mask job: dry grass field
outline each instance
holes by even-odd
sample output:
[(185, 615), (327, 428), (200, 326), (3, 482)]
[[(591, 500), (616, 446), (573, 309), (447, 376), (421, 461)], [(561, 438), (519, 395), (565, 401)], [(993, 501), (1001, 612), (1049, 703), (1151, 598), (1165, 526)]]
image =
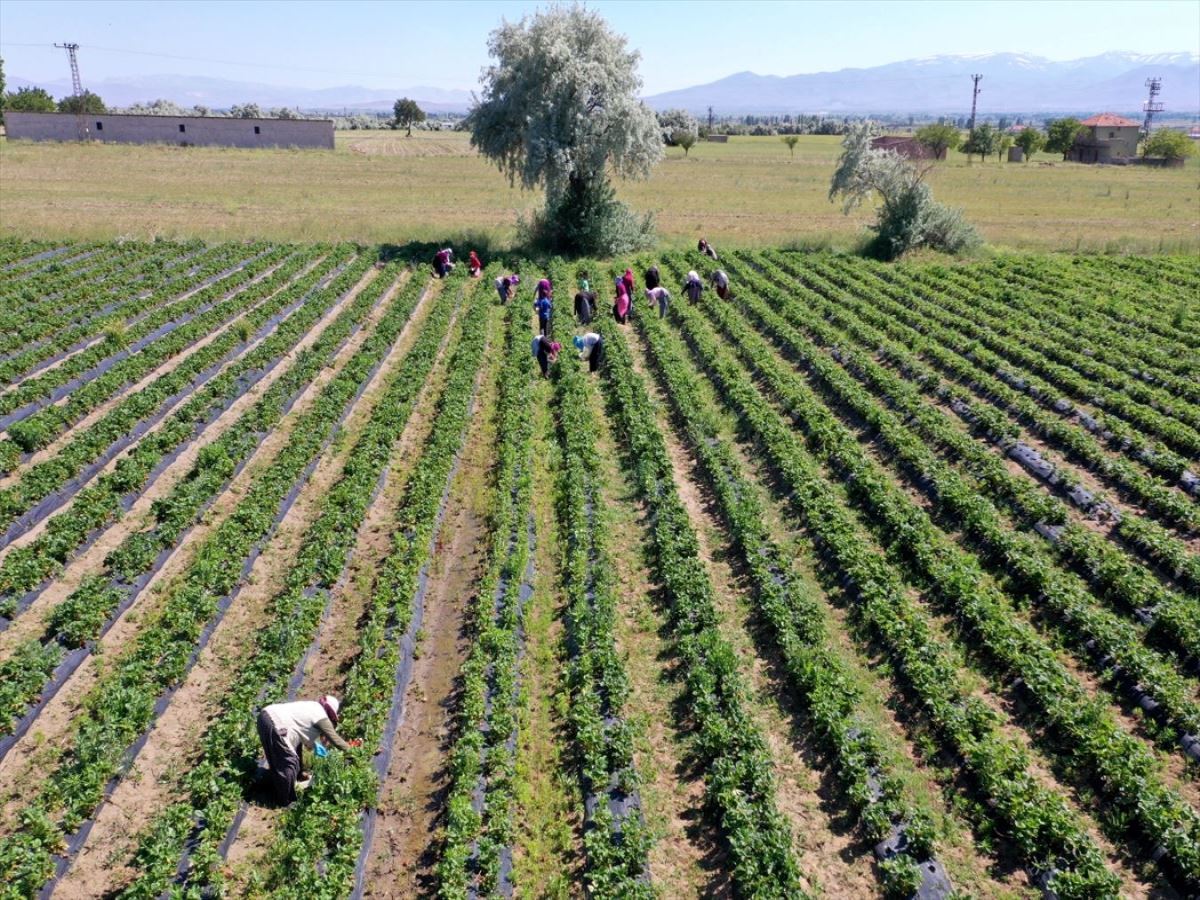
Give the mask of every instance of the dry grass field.
[[(419, 132), (410, 137), (392, 132), (339, 132), (335, 152), (0, 143), (0, 235), (89, 238), (168, 236), (231, 239), (395, 241), (443, 239), (468, 234), (504, 244), (512, 239), (518, 214), (539, 203), (540, 195), (519, 192), (471, 149), (466, 134)], [(969, 163), (957, 153), (930, 177), (937, 198), (963, 208), (989, 242), (1015, 248), (1073, 251), (1189, 252), (1200, 249), (1200, 159), (1177, 171), (1066, 164), (1045, 153), (1029, 164)], [(838, 151), (838, 138), (802, 137), (793, 158), (778, 138), (764, 136), (696, 146), (687, 159), (675, 148), (648, 182), (621, 186), (621, 195), (636, 208), (654, 210), (666, 245), (682, 245), (705, 233), (717, 246), (795, 245), (849, 247), (861, 239), (866, 213), (847, 217), (827, 199), (828, 180)]]

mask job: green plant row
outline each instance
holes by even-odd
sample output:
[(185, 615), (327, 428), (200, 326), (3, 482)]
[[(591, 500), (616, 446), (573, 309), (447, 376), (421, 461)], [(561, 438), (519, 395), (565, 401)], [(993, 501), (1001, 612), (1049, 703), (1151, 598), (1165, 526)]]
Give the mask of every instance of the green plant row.
[[(767, 343), (729, 315), (727, 309), (706, 305), (738, 348), (740, 356), (806, 439), (810, 451), (846, 482), (847, 493), (896, 561), (955, 614), (956, 621), (997, 670), (1021, 681), (1022, 691), (1058, 737), (1059, 753), (1081, 777), (1098, 786), (1113, 825), (1147, 842), (1144, 855), (1156, 857), (1179, 881), (1200, 878), (1200, 815), (1161, 781), (1156, 760), (1144, 745), (1117, 726), (1105, 705), (1092, 697), (1032, 626), (1021, 620), (1004, 594), (988, 582), (974, 557), (961, 550), (932, 524), (927, 513), (898, 487), (879, 463), (874, 462), (849, 429), (841, 425), (798, 376), (779, 363)], [(964, 492), (959, 504), (978, 504), (979, 498), (929, 461), (923, 472), (928, 479), (942, 481), (946, 495), (953, 488)], [(906, 450), (923, 445), (911, 436)], [(856, 406), (864, 408), (873, 402), (866, 396)], [(848, 384), (847, 394), (862, 388)], [(1036, 569), (1037, 559), (1025, 563)], [(892, 452), (902, 449), (898, 439)]]
[(623, 335), (612, 321), (603, 317), (599, 326), (605, 340), (605, 373), (619, 440), (632, 460), (629, 472), (651, 513), (651, 541), (654, 569), (671, 609), (669, 617), (698, 733), (695, 748), (705, 774), (707, 800), (714, 809), (731, 856), (731, 873), (737, 894), (749, 897), (804, 897), (788, 824), (777, 808), (775, 774), (763, 736), (746, 711), (747, 691), (737, 654), (719, 632), (713, 588), (700, 555), (696, 533), (674, 486), (672, 464), (662, 435), (657, 426), (655, 410), (641, 378), (635, 374)]
[[(589, 893), (604, 898), (654, 896), (647, 875), (647, 857), (651, 839), (636, 809), (617, 817), (611, 809), (610, 800), (635, 793), (641, 784), (633, 756), (634, 733), (625, 715), (629, 691), (628, 676), (616, 645), (615, 627), (618, 605), (616, 568), (613, 562), (609, 520), (600, 491), (602, 477), (597, 442), (600, 429), (592, 408), (592, 389), (578, 362), (570, 355), (561, 357), (555, 367), (553, 407), (561, 461), (556, 497), (556, 512), (563, 540), (560, 574), (566, 602), (565, 633), (567, 660), (566, 681), (571, 700), (568, 715), (584, 806), (586, 875)], [(556, 273), (555, 282), (567, 283)]]
[[(880, 355), (916, 379), (933, 384), (932, 371), (902, 347), (914, 348), (959, 384), (949, 387), (948, 402), (968, 405), (976, 428), (993, 440), (1013, 439), (1020, 432), (987, 404), (973, 401), (972, 393), (983, 396), (1067, 451), (1069, 457), (1083, 460), (1096, 474), (1119, 476), (1118, 485), (1162, 519), (1188, 523), (1196, 516), (1197, 505), (1183, 494), (1138, 471), (1129, 461), (1107, 454), (1084, 430), (1040, 411), (1037, 404), (1050, 405), (1053, 397), (1039, 390), (1036, 403), (986, 371), (977, 346), (957, 345), (952, 353), (934, 342), (954, 346), (956, 338), (946, 330), (927, 326), (923, 329), (933, 336), (933, 342), (906, 325), (888, 315), (889, 301), (862, 285), (855, 286), (863, 300), (843, 294), (836, 305), (791, 279), (777, 279), (804, 306), (822, 310), (822, 316), (856, 339), (866, 342), (872, 325), (903, 344), (880, 340), (875, 346)], [(1174, 537), (1155, 524), (1127, 515), (1121, 522), (1141, 521), (1140, 532), (1148, 537), (1145, 547), (1128, 540), (1137, 550), (1189, 587), (1193, 576), (1200, 591), (1200, 562)], [(772, 265), (778, 262), (785, 275), (804, 278), (832, 298), (839, 292), (814, 272), (801, 272), (776, 256), (759, 257), (760, 264)], [(1119, 523), (1115, 530), (1122, 539), (1130, 528)], [(1148, 583), (1144, 577), (1136, 576), (1143, 585)]]
[(378, 803), (379, 779), (374, 764), (375, 755), (382, 752), (386, 726), (394, 705), (404, 698), (396, 696), (397, 672), (404, 654), (402, 637), (409, 634), (420, 576), (431, 559), (440, 516), (449, 496), (454, 469), (471, 421), (477, 374), (482, 361), (492, 305), (489, 292), (475, 281), (461, 332), (449, 363), (445, 386), (432, 418), (438, 423), (426, 440), (419, 465), (408, 480), (396, 514), (393, 549), (379, 570), (359, 640), (359, 651), (349, 671), (343, 698), (342, 733), (362, 740), (363, 747), (316, 761), (312, 785), (284, 814), (264, 872), (263, 891), (277, 897), (340, 897), (350, 892), (363, 844), (363, 816)]
[[(314, 642), (332, 592), (343, 577), (354, 545), (381, 476), (427, 382), (460, 301), (460, 283), (450, 283), (435, 301), (412, 347), (389, 376), (382, 395), (348, 453), (340, 477), (322, 498), (316, 519), (305, 534), (289, 568), (281, 576), (281, 587), (270, 599), (268, 625), (257, 635), (253, 652), (221, 699), (216, 715), (200, 739), (201, 755), (183, 779), (183, 797), (159, 813), (141, 835), (133, 861), (139, 876), (121, 893), (124, 898), (155, 898), (167, 890), (179, 870), (186, 840), (195, 840), (180, 888), (187, 894), (223, 891), (223, 868), (219, 848), (254, 777), (261, 751), (255, 725), (255, 710), (264, 704), (288, 699), (289, 679)], [(362, 352), (373, 355), (393, 344), (429, 283), (413, 276), (397, 298)]]
[(46, 260), (33, 261), (34, 258), (45, 252), (62, 249), (66, 246), (60, 241), (50, 241), (26, 239), (22, 237), (7, 236), (0, 239), (0, 265), (5, 266), (4, 275), (15, 279), (43, 264)]
[(689, 304), (680, 299), (671, 312), (697, 363), (779, 476), (789, 503), (807, 527), (827, 565), (838, 575), (845, 596), (854, 604), (864, 624), (872, 628), (894, 664), (896, 678), (907, 687), (915, 706), (922, 710), (946, 749), (956, 756), (987, 803), (982, 807), (1011, 840), (1018, 859), (1032, 872), (1046, 876), (1048, 886), (1064, 898), (1117, 897), (1118, 881), (1105, 867), (1103, 854), (1059, 794), (1041, 786), (1028, 771), (1029, 761), (1021, 747), (1001, 735), (1002, 719), (983, 702), (965, 691), (952, 650), (938, 639), (929, 616), (909, 596), (893, 564), (880, 554), (804, 446), (804, 435), (778, 413), (756, 388), (750, 373)]
[[(115, 284), (97, 297), (90, 287), (81, 291), (84, 300), (66, 315), (67, 321), (43, 339), (27, 344), (0, 364), (0, 381), (11, 383), (27, 378), (31, 371), (54, 356), (90, 339), (107, 344), (110, 353), (119, 350), (132, 329), (138, 335), (144, 334), (139, 327), (143, 319), (161, 315), (161, 311), (176, 302), (186, 304), (188, 298), (172, 299), (172, 295), (184, 293), (199, 280), (197, 276), (208, 260), (240, 258), (227, 256), (229, 247), (219, 245), (193, 254), (179, 254), (142, 276)], [(105, 313), (103, 300), (110, 296), (119, 297)], [(85, 346), (79, 352), (91, 349)]]
[[(277, 300), (284, 306), (311, 293), (309, 299), (258, 345), (198, 391), (168, 417), (161, 427), (144, 438), (108, 472), (80, 491), (66, 510), (50, 518), (41, 534), (33, 540), (13, 550), (0, 562), (0, 613), (11, 616), (18, 598), (54, 574), (95, 530), (124, 516), (123, 498), (144, 488), (160, 460), (196, 433), (196, 426), (236, 397), (242, 389), (244, 377), (273, 364), (299, 340), (366, 268), (361, 264), (347, 272), (325, 291), (314, 290), (329, 273), (318, 268), (288, 286)], [(260, 325), (274, 314), (275, 306), (257, 309), (247, 325)], [(197, 465), (217, 467), (216, 450), (204, 449)], [(163, 499), (159, 506), (173, 506), (175, 501)], [(334, 269), (340, 263), (335, 259), (328, 262)]]
[[(7, 525), (74, 477), (114, 442), (127, 434), (141, 419), (150, 414), (166, 400), (188, 387), (197, 374), (216, 363), (244, 341), (238, 329), (228, 329), (220, 337), (194, 353), (169, 373), (159, 378), (146, 388), (126, 397), (96, 421), (78, 432), (51, 457), (28, 468), (14, 485), (0, 491), (0, 527)], [(264, 281), (256, 291), (266, 295), (274, 295), (267, 305), (252, 312), (255, 321), (264, 322), (287, 304), (286, 281), (279, 286)], [(360, 279), (370, 262), (360, 258), (357, 270)], [(254, 328), (248, 323), (247, 337)]]
[[(233, 266), (243, 265), (209, 286), (194, 293), (183, 301), (157, 308), (154, 314), (141, 320), (121, 337), (122, 343), (132, 343), (151, 334), (160, 327), (187, 313), (193, 312), (208, 304), (216, 304), (221, 310), (230, 311), (240, 308), (242, 301), (235, 293), (296, 252), (295, 248), (283, 247), (257, 253), (247, 260), (245, 248), (235, 245), (226, 247), (198, 273), (187, 280), (193, 283), (227, 271)], [(106, 340), (66, 359), (59, 365), (30, 378), (25, 379), (0, 395), (0, 414), (8, 414), (30, 403), (50, 396), (52, 391), (93, 368), (121, 348)], [(161, 341), (154, 341), (141, 351), (114, 365), (109, 372), (128, 366), (144, 355), (151, 355)], [(18, 441), (26, 451), (33, 448), (25, 442)], [(168, 333), (168, 339), (181, 329)], [(10, 437), (16, 425), (9, 428)]]
[[(1200, 344), (1175, 330), (1166, 322), (1172, 307), (1196, 290), (1200, 285), (1184, 286), (1187, 275), (1173, 264), (1170, 257), (1156, 257), (1150, 260), (1150, 271), (1113, 271), (1127, 262), (1108, 259), (1102, 271), (1093, 268), (1093, 261), (1084, 256), (1069, 257), (1065, 260), (1044, 256), (1028, 259), (1016, 255), (996, 260), (995, 268), (1001, 278), (1020, 278), (1023, 283), (1035, 285), (1067, 311), (1086, 311), (1088, 322), (1100, 322), (1131, 341), (1140, 356), (1159, 369), (1187, 376), (1200, 362), (1196, 352)], [(1188, 274), (1194, 277), (1194, 265), (1188, 265)], [(1152, 335), (1152, 344), (1141, 340)], [(1138, 265), (1142, 260), (1129, 260)]]
[[(939, 396), (940, 381), (899, 348), (892, 347), (871, 326), (856, 321), (853, 331), (834, 329), (776, 286), (787, 282), (768, 260), (757, 256), (756, 263), (773, 284), (743, 273), (754, 294), (744, 299), (744, 309), (794, 359), (806, 366), (842, 402), (848, 402), (854, 415), (871, 426), (897, 434), (905, 444), (904, 452), (890, 446), (919, 481), (928, 477), (929, 467), (943, 465), (928, 448), (932, 447), (961, 464), (972, 480), (954, 484), (950, 491), (964, 497), (977, 492), (1011, 509), (1026, 528), (1068, 520), (1064, 504), (1043, 494), (1030, 479), (1010, 473), (1001, 459), (952, 424), (949, 418), (925, 401), (918, 390), (866, 353), (847, 346), (855, 341), (874, 349), (921, 385), (922, 391)], [(1092, 601), (1083, 585), (1048, 564), (1038, 538), (1016, 534), (1003, 527), (994, 508), (976, 500), (971, 510), (947, 505), (942, 511), (961, 525), (966, 518), (976, 527), (969, 533), (1006, 573), (1029, 572), (1024, 579), (1014, 579), (1027, 594), (1066, 614), (1073, 638), (1082, 622), (1088, 622), (1082, 633), (1108, 635), (1098, 642), (1139, 682), (1171, 696), (1173, 714), (1186, 732), (1200, 724), (1186, 686), (1172, 687), (1179, 679), (1159, 672), (1163, 665), (1136, 648), (1137, 630), (1105, 613), (1089, 611)], [(1101, 593), (1131, 614), (1149, 607), (1154, 610), (1157, 636), (1185, 657), (1200, 653), (1200, 603), (1161, 587), (1151, 574), (1132, 564), (1121, 552), (1077, 523), (1063, 526), (1053, 547), (1063, 561), (1073, 565)], [(890, 414), (852, 388), (826, 355), (817, 353), (813, 344), (829, 348), (842, 367), (887, 404)], [(908, 430), (926, 442), (920, 445), (909, 438)]]
[(278, 311), (279, 289), (295, 276), (301, 267), (298, 253), (256, 283), (252, 281), (195, 318), (114, 365), (105, 372), (76, 387), (61, 402), (48, 405), (9, 427), (8, 438), (23, 452), (33, 452), (46, 446), (96, 407), (125, 390), (166, 362), (212, 334), (224, 331), (223, 337), (241, 337), (242, 328), (232, 325), (235, 318), (248, 316), (267, 308)]
[(900, 852), (879, 867), (890, 896), (911, 897), (922, 882), (921, 866), (934, 855), (934, 827), (928, 811), (907, 797), (894, 771), (887, 737), (857, 712), (862, 696), (847, 666), (835, 650), (828, 633), (821, 601), (812, 595), (795, 572), (786, 551), (773, 541), (764, 522), (764, 504), (758, 488), (747, 478), (733, 449), (721, 436), (716, 410), (702, 392), (680, 340), (652, 315), (635, 318), (652, 366), (661, 382), (675, 419), (714, 495), (721, 516), (753, 584), (756, 605), (763, 611), (783, 660), (790, 685), (801, 699), (822, 750), (828, 754), (843, 797), (872, 845), (885, 840), (901, 825), (908, 841)]
[[(1020, 334), (1036, 333), (1039, 341), (1029, 345), (1089, 377), (1169, 414), (1172, 410), (1162, 405), (1163, 390), (1171, 400), (1200, 404), (1200, 383), (1161, 370), (1156, 362), (1147, 361), (1165, 340), (1147, 341), (1144, 335), (1133, 338), (1114, 331), (1103, 315), (1087, 315), (1076, 302), (1061, 312), (1043, 287), (1045, 280), (1034, 281), (1006, 271), (1003, 276), (989, 268), (964, 272), (949, 267), (937, 267), (921, 272), (924, 281), (947, 282), (1005, 318), (1007, 329), (1017, 328)], [(1189, 415), (1188, 420), (1195, 426), (1199, 420)], [(1081, 346), (1083, 351), (1071, 350)]]
[[(1193, 458), (1200, 455), (1200, 433), (1182, 422), (1175, 413), (1165, 414), (1088, 379), (1067, 366), (1054, 362), (1039, 351), (1025, 348), (1030, 339), (1028, 334), (1015, 337), (1002, 332), (1002, 326), (995, 319), (976, 310), (973, 298), (953, 295), (943, 288), (932, 290), (911, 277), (907, 271), (885, 270), (858, 264), (853, 266), (856, 273), (884, 284), (886, 291), (892, 291), (911, 309), (930, 319), (953, 328), (964, 337), (977, 342), (1025, 372), (1035, 373), (1046, 379), (1060, 391), (1080, 402), (1085, 402), (1129, 422), (1144, 433), (1160, 440), (1176, 452)], [(847, 268), (845, 263), (835, 261), (834, 267)]]
[(93, 259), (93, 265), (37, 279), (30, 280), (21, 297), (10, 297), (0, 303), (0, 353), (7, 353), (45, 338), (88, 317), (89, 313), (105, 305), (103, 301), (119, 294), (128, 295), (131, 286), (138, 285), (148, 276), (180, 264), (188, 255), (183, 245), (144, 245), (127, 246)]
[[(759, 323), (786, 355), (801, 366), (832, 403), (845, 409), (867, 428), (919, 488), (932, 496), (940, 515), (962, 530), (991, 564), (995, 575), (1008, 578), (1011, 589), (1056, 612), (1064, 639), (1082, 661), (1098, 669), (1102, 678), (1119, 672), (1160, 705), (1159, 713), (1179, 735), (1200, 730), (1200, 710), (1192, 699), (1192, 687), (1160, 655), (1142, 646), (1136, 628), (1097, 606), (1081, 580), (1054, 568), (1040, 539), (1011, 531), (988, 498), (999, 485), (1013, 491), (1016, 485), (1031, 490), (1035, 520), (1055, 514), (1043, 510), (1049, 503), (1025, 481), (1017, 481), (998, 460), (953, 426), (946, 417), (925, 404), (916, 391), (863, 354), (840, 348), (834, 351), (845, 369), (857, 374), (870, 370), (885, 387), (877, 388), (886, 406), (798, 333), (771, 308), (789, 305), (785, 295), (750, 277), (745, 283), (762, 292), (765, 301), (744, 295), (739, 299), (745, 312)], [(981, 454), (979, 480), (962, 477), (929, 447), (948, 448), (958, 444)], [(837, 431), (842, 441), (853, 441), (851, 430), (837, 424), (831, 413), (814, 413), (809, 420)], [(712, 314), (724, 328), (732, 319), (720, 308)], [(757, 353), (764, 345), (754, 341), (741, 345)], [(800, 382), (789, 381), (789, 403)], [(1200, 628), (1199, 607), (1189, 615)], [(1095, 649), (1089, 654), (1086, 644), (1090, 641)]]
[[(193, 466), (171, 491), (152, 505), (153, 522), (148, 529), (130, 535), (105, 558), (103, 571), (85, 576), (78, 587), (48, 615), (45, 633), (20, 646), (16, 655), (0, 665), (0, 709), (4, 714), (0, 734), (7, 734), (62, 659), (66, 648), (80, 647), (97, 638), (117, 606), (166, 549), (173, 548), (270, 430), (277, 426), (295, 396), (327, 365), (353, 328), (363, 320), (388, 287), (388, 279), (381, 277), (362, 290), (311, 346), (298, 354), (293, 364), (254, 405), (215, 440), (201, 449)], [(354, 273), (349, 272), (346, 278), (318, 295), (255, 351), (257, 359), (247, 361), (253, 366), (266, 366), (291, 349), (335, 300)], [(417, 301), (414, 285), (393, 301), (394, 314), (406, 318)], [(109, 490), (117, 500), (127, 484), (104, 475), (89, 491)], [(148, 476), (158, 460), (147, 447), (138, 471)], [(86, 535), (95, 524), (85, 521), (74, 524), (78, 534)], [(98, 500), (84, 504), (89, 509), (106, 507)], [(230, 374), (229, 389), (237, 390), (237, 378)], [(181, 421), (189, 425), (195, 420), (187, 415)], [(142, 453), (144, 444), (135, 449), (134, 457)], [(312, 274), (313, 286), (323, 276)], [(27, 546), (36, 548), (41, 538)], [(76, 508), (62, 515), (71, 516)]]
[[(527, 532), (532, 500), (532, 418), (528, 346), (529, 316), (524, 304), (511, 303), (506, 311), (505, 338), (496, 413), (496, 475), (489, 519), (489, 542), (486, 571), (466, 611), (471, 644), (459, 675), (462, 685), (454, 743), (450, 751), (445, 831), (435, 868), (439, 898), (467, 898), (472, 890), (491, 896), (500, 882), (500, 854), (513, 843), (515, 800), (513, 790), (517, 726), (519, 657), (523, 634), (524, 608), (521, 593), (530, 551)], [(482, 812), (474, 809), (473, 798), (477, 791), (483, 796)]]
[(163, 593), (160, 608), (148, 618), (136, 638), (109, 661), (106, 674), (83, 700), (60, 760), (47, 767), (45, 783), (30, 792), (31, 799), (18, 815), (23, 828), (0, 845), (0, 880), (21, 896), (38, 890), (54, 870), (53, 855), (61, 849), (66, 835), (76, 830), (103, 799), (105, 785), (119, 772), (126, 750), (154, 719), (155, 705), (161, 694), (184, 678), (204, 630), (241, 583), (243, 564), (273, 531), (279, 511), (293, 486), (309, 471), (364, 381), (387, 352), (391, 344), (369, 340), (325, 387), (312, 406), (300, 416), (286, 446), (258, 476), (231, 514), (201, 543), (188, 570)]
[(113, 262), (118, 269), (128, 264), (137, 264), (145, 257), (159, 251), (166, 245), (140, 242), (121, 242), (108, 245), (103, 253), (92, 252), (72, 260), (69, 252), (64, 260), (44, 260), (42, 268), (32, 267), (24, 271), (16, 270), (5, 272), (5, 281), (0, 287), (0, 324), (13, 325), (5, 316), (27, 305), (31, 307), (44, 302), (62, 287), (72, 288), (98, 266)]

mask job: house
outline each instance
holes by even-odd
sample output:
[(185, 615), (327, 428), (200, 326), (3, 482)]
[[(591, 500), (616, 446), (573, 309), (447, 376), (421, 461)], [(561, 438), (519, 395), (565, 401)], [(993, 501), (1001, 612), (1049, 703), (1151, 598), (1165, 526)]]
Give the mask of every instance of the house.
[(1140, 123), (1111, 113), (1101, 113), (1080, 122), (1084, 129), (1077, 137), (1067, 159), (1084, 163), (1108, 163), (1135, 157), (1140, 133)]
[(934, 151), (911, 136), (881, 136), (871, 140), (871, 149), (890, 150), (907, 159), (946, 159), (946, 153), (944, 149), (935, 157)]

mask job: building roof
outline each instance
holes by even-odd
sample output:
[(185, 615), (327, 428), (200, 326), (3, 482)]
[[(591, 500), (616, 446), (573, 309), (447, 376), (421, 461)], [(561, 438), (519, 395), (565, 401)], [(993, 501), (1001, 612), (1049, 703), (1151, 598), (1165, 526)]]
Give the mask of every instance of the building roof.
[(1091, 117), (1082, 121), (1081, 125), (1089, 127), (1137, 127), (1139, 123), (1129, 119), (1110, 113), (1105, 112)]

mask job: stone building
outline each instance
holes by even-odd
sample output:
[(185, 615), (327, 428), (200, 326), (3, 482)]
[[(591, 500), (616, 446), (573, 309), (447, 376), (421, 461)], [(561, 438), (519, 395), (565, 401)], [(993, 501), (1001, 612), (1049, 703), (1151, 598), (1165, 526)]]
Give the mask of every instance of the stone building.
[(1110, 163), (1136, 157), (1141, 123), (1110, 113), (1103, 113), (1091, 117), (1081, 122), (1085, 129), (1077, 137), (1067, 159), (1085, 163)]
[(333, 124), (331, 120), (257, 119), (214, 117), (182, 117), (149, 115), (93, 114), (80, 117), (73, 114), (7, 111), (5, 117), (7, 138), (40, 141), (69, 141), (86, 140), (117, 143), (148, 144), (169, 144), (181, 146), (216, 146), (246, 148), (301, 148), (334, 149)]

